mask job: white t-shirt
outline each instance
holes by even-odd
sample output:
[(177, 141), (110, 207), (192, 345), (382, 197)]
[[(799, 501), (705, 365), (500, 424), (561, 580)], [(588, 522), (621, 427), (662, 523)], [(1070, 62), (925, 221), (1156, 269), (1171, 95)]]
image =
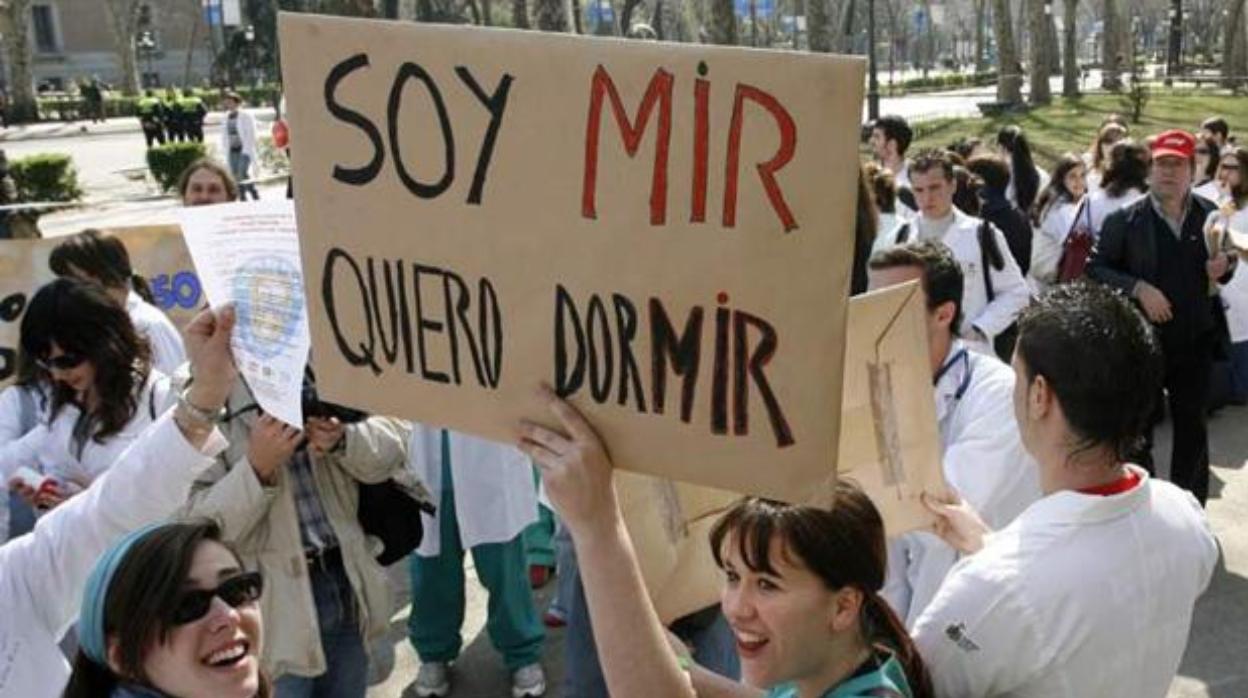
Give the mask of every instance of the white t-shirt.
[(1177, 671), (1188, 638), (1194, 603), (1210, 582), (1219, 552), (1203, 511), (1192, 495), (1169, 483), (1150, 479), (1144, 470), (1131, 466), (1142, 481), (1129, 491), (1107, 497), (1070, 491), (1055, 492), (1034, 503), (1008, 527), (988, 537), (982, 550), (958, 562), (914, 629), (915, 642), (931, 675), (938, 696), (1015, 697), (1087, 696), (1102, 698), (1164, 698)]
[(1114, 212), (1131, 205), (1146, 195), (1142, 190), (1132, 189), (1117, 197), (1111, 196), (1106, 189), (1098, 189), (1087, 196), (1089, 207), (1093, 234), (1099, 236), (1105, 219)]

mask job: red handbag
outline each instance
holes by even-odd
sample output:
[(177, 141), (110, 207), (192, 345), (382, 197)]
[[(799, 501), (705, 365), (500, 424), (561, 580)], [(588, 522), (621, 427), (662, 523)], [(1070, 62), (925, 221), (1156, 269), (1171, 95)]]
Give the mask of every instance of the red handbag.
[[(1059, 282), (1068, 282), (1082, 277), (1084, 272), (1095, 241), (1092, 229), (1091, 213), (1088, 198), (1085, 197), (1079, 209), (1076, 213), (1075, 219), (1063, 243), (1062, 254), (1058, 264), (1057, 277)], [(1081, 214), (1085, 220), (1080, 220)]]

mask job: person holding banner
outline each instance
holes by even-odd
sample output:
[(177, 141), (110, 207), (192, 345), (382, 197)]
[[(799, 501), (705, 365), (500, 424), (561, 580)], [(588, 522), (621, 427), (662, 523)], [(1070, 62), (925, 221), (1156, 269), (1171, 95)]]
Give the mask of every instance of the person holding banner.
[(235, 317), (232, 308), (202, 312), (187, 326), (187, 347), (195, 371), (206, 377), (182, 396), (177, 406), (139, 436), (108, 471), (84, 493), (47, 515), (33, 532), (0, 546), (0, 647), (6, 648), (0, 659), (0, 698), (59, 698), (71, 673), (57, 642), (78, 615), (87, 579), (98, 557), (127, 532), (168, 517), (185, 499), (196, 473), (210, 465), (213, 455), (226, 446), (212, 416), (220, 409), (236, 374), (229, 343)]
[(39, 509), (50, 509), (83, 489), (105, 472), (142, 432), (177, 399), (166, 376), (151, 366), (151, 351), (147, 340), (138, 334), (125, 310), (115, 303), (98, 284), (63, 277), (44, 286), (31, 299), (21, 324), (21, 350), (51, 377), (48, 421), (0, 451), (0, 469), (7, 481), (23, 466), (50, 476), (52, 480), (37, 487), (26, 481), (9, 482)]
[(561, 426), (557, 431), (526, 421), (519, 427), (520, 447), (541, 466), (548, 494), (573, 535), (600, 657), (610, 694), (619, 698), (707, 695), (782, 698), (844, 698), (873, 695), (925, 698), (932, 695), (925, 668), (902, 624), (878, 593), (884, 581), (885, 555), (883, 521), (869, 498), (853, 484), (837, 483), (829, 507), (797, 506), (756, 498), (744, 498), (718, 520), (711, 534), (712, 551), (725, 576), (721, 605), (735, 635), (746, 685), (731, 681), (692, 664), (682, 643), (669, 640), (646, 594), (641, 572), (624, 524), (611, 475), (612, 464), (596, 431), (575, 408), (546, 390), (547, 404)]
[(918, 216), (912, 221), (903, 223), (877, 245), (877, 250), (914, 240), (939, 240), (950, 248), (962, 267), (964, 286), (961, 308), (963, 313), (957, 332), (972, 350), (992, 354), (995, 345), (1007, 343), (1015, 318), (1030, 298), (1030, 291), (1001, 231), (986, 221), (963, 213), (954, 207), (955, 182), (954, 165), (950, 155), (944, 151), (928, 150), (917, 155), (909, 166), (911, 186), (919, 206)]
[(1037, 461), (1044, 496), (1005, 528), (993, 534), (966, 502), (928, 503), (939, 517), (934, 530), (964, 554), (915, 626), (914, 636), (940, 696), (1089, 696), (1119, 698), (1166, 695), (1184, 654), (1195, 602), (1209, 584), (1220, 552), (1203, 511), (1194, 496), (1128, 462), (1141, 434), (1150, 427), (1155, 397), (1162, 386), (1163, 356), (1155, 331), (1124, 295), (1091, 283), (1079, 282), (1056, 287), (1023, 312), (1014, 363), (1014, 411), (1026, 449)]
[(59, 276), (76, 278), (97, 283), (103, 286), (111, 297), (125, 308), (140, 335), (149, 341), (152, 352), (153, 367), (169, 377), (186, 361), (180, 333), (167, 316), (152, 304), (152, 294), (145, 279), (133, 271), (127, 249), (119, 238), (91, 228), (75, 235), (67, 237), (52, 250), (49, 260), (50, 269)]
[[(1041, 496), (1035, 465), (1023, 449), (1017, 424), (1011, 415), (1015, 374), (997, 358), (970, 351), (952, 330), (959, 324), (963, 283), (962, 270), (948, 247), (936, 241), (920, 241), (878, 252), (870, 261), (871, 287), (875, 289), (920, 279), (927, 300), (929, 348), (944, 472), (947, 482), (996, 527), (1005, 526)], [(888, 573), (884, 596), (911, 628), (957, 560), (957, 552), (929, 532), (915, 531), (890, 539)]]
[(516, 449), (471, 436), (413, 424), (408, 465), (439, 501), (436, 519), (426, 523), (424, 540), (409, 560), (413, 608), (408, 623), (409, 638), (422, 663), (414, 687), (418, 697), (447, 696), (451, 689), (451, 664), (458, 658), (462, 643), (460, 631), (464, 617), (464, 554), (471, 551), (479, 578), (490, 594), (487, 627), (492, 643), (512, 675), (513, 698), (544, 695), (547, 683), (540, 661), (546, 635), (530, 589), (524, 530), (538, 519), (538, 499), (530, 461)]
[[(265, 671), (275, 678), (276, 693), (284, 698), (325, 695), (337, 698), (364, 698), (368, 676), (368, 642), (386, 632), (391, 606), (390, 589), (358, 520), (359, 483), (379, 483), (391, 478), (406, 463), (407, 422), (375, 416), (345, 425), (336, 418), (308, 416), (302, 431), (261, 412), (248, 385), (239, 379), (229, 397), (222, 430), (231, 444), (196, 481), (181, 515), (216, 519), (223, 525), (224, 539), (236, 547), (247, 566), (264, 574), (268, 590), (260, 604), (269, 625), (263, 659)], [(174, 382), (194, 386), (203, 375), (177, 376)]]
[(178, 190), (181, 197), (183, 206), (188, 207), (226, 203), (238, 200), (239, 196), (238, 185), (229, 171), (211, 158), (203, 158), (190, 164), (179, 178)]

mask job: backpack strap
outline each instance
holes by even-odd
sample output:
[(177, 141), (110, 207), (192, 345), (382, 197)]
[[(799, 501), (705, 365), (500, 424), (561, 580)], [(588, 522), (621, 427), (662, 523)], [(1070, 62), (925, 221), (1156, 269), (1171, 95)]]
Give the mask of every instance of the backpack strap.
[(911, 224), (907, 222), (901, 225), (898, 231), (895, 241), (896, 244), (901, 245), (907, 243), (909, 240), (911, 232)]

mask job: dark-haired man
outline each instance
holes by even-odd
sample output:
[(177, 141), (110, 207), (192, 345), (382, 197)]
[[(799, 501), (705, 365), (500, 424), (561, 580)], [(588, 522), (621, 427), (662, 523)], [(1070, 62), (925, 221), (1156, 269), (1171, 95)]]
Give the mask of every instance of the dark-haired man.
[(1029, 289), (1001, 231), (991, 224), (957, 210), (953, 203), (956, 187), (953, 162), (947, 151), (927, 150), (918, 154), (910, 163), (910, 181), (919, 209), (918, 216), (877, 239), (876, 250), (916, 240), (935, 240), (945, 243), (958, 261), (963, 273), (962, 319), (954, 330), (972, 349), (985, 353), (994, 353), (994, 340), (1009, 328), (1030, 297)]
[(905, 156), (913, 137), (913, 132), (907, 121), (902, 117), (895, 115), (885, 115), (872, 123), (869, 142), (876, 159), (894, 175), (895, 184), (899, 190), (909, 186), (908, 169)]
[(1200, 138), (1211, 138), (1216, 141), (1219, 149), (1223, 148), (1229, 143), (1229, 125), (1225, 119), (1221, 117), (1211, 117), (1204, 120), (1201, 125), (1200, 132)]
[(1123, 296), (1094, 284), (1081, 282), (1056, 287), (1023, 312), (1013, 366), (1016, 377), (1013, 408), (1025, 448), (1037, 460), (1043, 496), (1003, 530), (991, 535), (966, 504), (932, 504), (941, 536), (968, 556), (955, 566), (915, 627), (914, 636), (939, 696), (1090, 696), (1118, 698), (1165, 695), (1178, 668), (1188, 636), (1194, 603), (1209, 584), (1218, 555), (1217, 544), (1194, 497), (1124, 461), (1152, 414), (1152, 398), (1161, 387), (1162, 357), (1154, 332)]
[[(1091, 278), (1118, 289), (1135, 299), (1151, 322), (1157, 327), (1165, 360), (1165, 383), (1174, 433), (1170, 480), (1193, 493), (1203, 505), (1208, 495), (1209, 459), (1206, 418), (1212, 361), (1220, 333), (1225, 331), (1224, 311), (1214, 282), (1228, 283), (1237, 264), (1228, 235), (1216, 241), (1206, 237), (1204, 225), (1215, 205), (1191, 192), (1194, 170), (1195, 137), (1183, 131), (1166, 131), (1151, 140), (1150, 195), (1106, 218), (1086, 270)], [(1141, 464), (1151, 468), (1150, 448), (1140, 454)]]
[[(970, 351), (954, 332), (959, 320), (963, 290), (962, 270), (950, 250), (938, 241), (919, 241), (877, 252), (871, 259), (869, 275), (872, 289), (920, 279), (928, 306), (928, 340), (939, 430), (943, 446), (942, 461), (946, 480), (997, 528), (1007, 524), (1040, 496), (1035, 464), (1025, 454), (1011, 410), (1014, 375), (1008, 366), (993, 357)], [(907, 625), (912, 627), (957, 559), (956, 551), (928, 532), (913, 532), (889, 541), (888, 577), (883, 594)]]

